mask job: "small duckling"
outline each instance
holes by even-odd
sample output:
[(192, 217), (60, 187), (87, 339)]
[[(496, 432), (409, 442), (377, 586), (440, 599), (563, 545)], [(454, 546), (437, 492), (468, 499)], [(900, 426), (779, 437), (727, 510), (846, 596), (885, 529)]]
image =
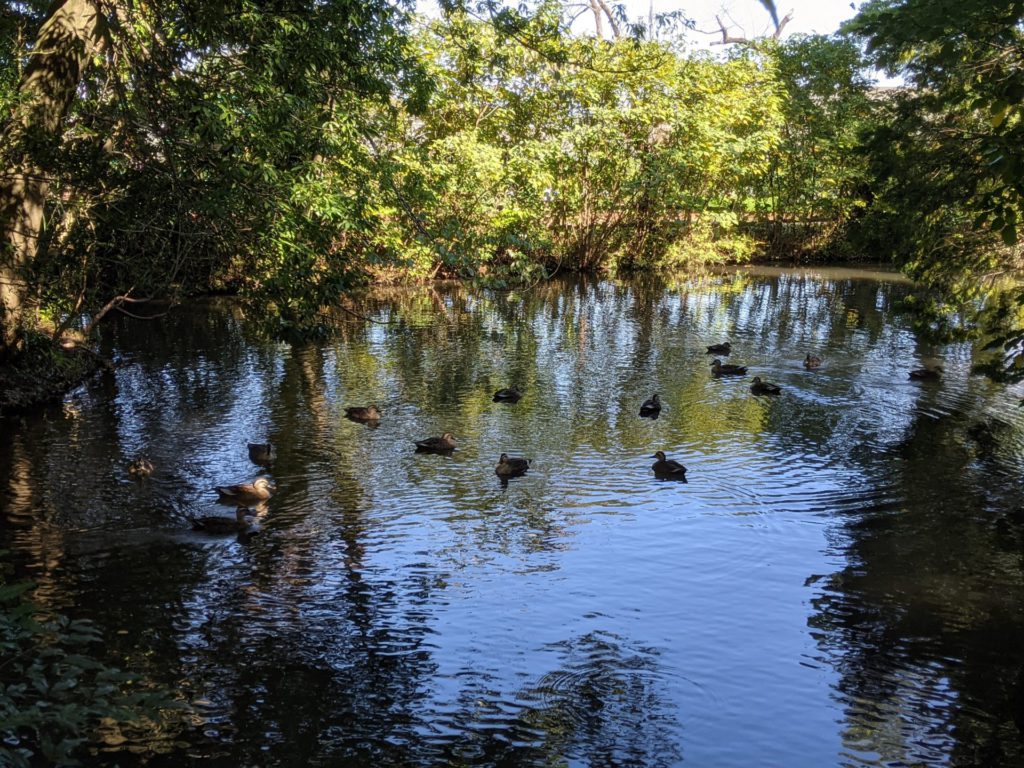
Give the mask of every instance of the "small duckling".
[(271, 465), (276, 459), (276, 452), (271, 442), (265, 443), (247, 443), (249, 457), (252, 462), (258, 465)]
[(808, 353), (805, 358), (803, 365), (808, 370), (813, 370), (818, 368), (823, 363), (822, 358)]
[(496, 474), (503, 478), (519, 476), (525, 473), (528, 469), (531, 463), (529, 459), (517, 457), (510, 457), (506, 453), (502, 453), (495, 468)]
[(154, 472), (155, 467), (152, 461), (145, 457), (139, 457), (132, 461), (128, 466), (128, 472), (131, 477), (138, 479), (149, 477)]
[(493, 402), (504, 402), (515, 403), (519, 401), (523, 396), (520, 390), (516, 387), (498, 389), (493, 396)]
[(755, 395), (777, 395), (781, 393), (781, 388), (777, 385), (767, 382), (763, 382), (759, 376), (753, 377), (753, 382), (750, 388), (751, 392)]
[(719, 344), (708, 345), (706, 354), (719, 354), (727, 356), (731, 353), (731, 343), (727, 341)]
[(246, 517), (249, 511), (246, 506), (237, 506), (236, 517), (216, 516), (190, 517), (188, 518), (194, 530), (215, 534), (225, 534), (248, 530), (251, 526), (251, 522)]
[(379, 421), (381, 417), (381, 410), (374, 404), (367, 406), (349, 407), (345, 409), (346, 417), (354, 421), (366, 423), (370, 423)]
[(654, 393), (652, 397), (642, 403), (639, 413), (640, 417), (657, 417), (661, 409), (661, 405), (658, 393)]
[(729, 375), (745, 375), (747, 371), (747, 366), (734, 365), (730, 364), (724, 365), (716, 358), (711, 365), (713, 375), (717, 377)]
[(667, 479), (675, 479), (685, 481), (686, 469), (680, 462), (667, 458), (665, 452), (658, 450), (652, 457), (658, 460), (652, 465), (652, 469), (657, 477)]
[(417, 452), (448, 453), (452, 452), (456, 446), (456, 441), (450, 432), (446, 432), (440, 437), (431, 437), (415, 442)]
[(276, 488), (266, 477), (256, 477), (251, 483), (245, 483), (227, 486), (219, 486), (214, 489), (219, 495), (219, 501), (223, 503), (234, 503), (247, 505), (252, 504), (257, 504), (270, 498)]
[(910, 371), (908, 375), (911, 380), (936, 381), (940, 379), (943, 370), (939, 365), (932, 368), (926, 367)]

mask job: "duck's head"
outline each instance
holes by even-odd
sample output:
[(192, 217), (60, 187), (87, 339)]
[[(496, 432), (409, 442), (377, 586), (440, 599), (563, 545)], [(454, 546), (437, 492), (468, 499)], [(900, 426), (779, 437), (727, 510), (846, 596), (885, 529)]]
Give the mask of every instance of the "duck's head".
[(659, 450), (651, 457), (657, 459), (660, 461), (666, 461), (666, 455), (663, 451)]
[(506, 453), (502, 453), (499, 458), (499, 464), (502, 463), (506, 463), (508, 460), (508, 456)]
[(753, 379), (753, 383), (755, 384), (759, 384), (763, 382), (759, 376), (754, 376)]
[(710, 364), (712, 368), (716, 368), (721, 366), (722, 364), (720, 360), (718, 359), (714, 359)]
[(276, 486), (267, 478), (262, 476), (257, 478), (253, 481), (253, 485), (255, 488), (272, 491), (276, 490)]
[(454, 437), (452, 433), (448, 432), (444, 432), (442, 436), (442, 440), (450, 441), (454, 441)]

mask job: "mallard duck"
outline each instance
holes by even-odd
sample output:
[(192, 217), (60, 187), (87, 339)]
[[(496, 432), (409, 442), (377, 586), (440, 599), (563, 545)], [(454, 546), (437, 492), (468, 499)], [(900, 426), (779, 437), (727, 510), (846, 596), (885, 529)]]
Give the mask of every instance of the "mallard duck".
[(943, 369), (938, 366), (932, 368), (926, 367), (910, 371), (908, 375), (911, 380), (924, 380), (935, 381), (940, 379)]
[(276, 459), (276, 452), (272, 444), (268, 443), (247, 443), (249, 457), (252, 462), (259, 465), (268, 465), (273, 463)]
[(738, 365), (727, 364), (723, 365), (720, 360), (715, 359), (711, 364), (713, 375), (717, 376), (736, 375), (745, 375), (747, 371), (747, 367)]
[(266, 477), (256, 477), (252, 482), (227, 486), (221, 486), (215, 487), (221, 502), (244, 504), (256, 504), (270, 498), (276, 488)]
[(651, 466), (656, 476), (665, 478), (685, 480), (686, 468), (679, 462), (675, 460), (667, 459), (666, 454), (659, 450), (652, 457), (658, 460)]
[(655, 393), (652, 397), (642, 403), (639, 413), (641, 417), (657, 416), (660, 412), (661, 406), (659, 394)]
[(731, 352), (731, 342), (725, 342), (718, 344), (708, 345), (706, 354), (719, 354), (728, 356)]
[(346, 417), (354, 421), (361, 422), (375, 422), (380, 420), (381, 412), (375, 404), (367, 406), (349, 407), (345, 409)]
[(493, 396), (493, 402), (508, 402), (515, 403), (519, 401), (523, 396), (517, 387), (498, 389)]
[(518, 457), (510, 457), (506, 453), (502, 453), (495, 468), (496, 474), (502, 477), (512, 477), (524, 474), (528, 469), (530, 465), (530, 460)]
[(808, 353), (806, 356), (803, 364), (806, 369), (811, 370), (818, 368), (822, 363), (822, 358)]
[(415, 442), (417, 452), (423, 452), (446, 453), (453, 451), (456, 446), (456, 441), (450, 432), (446, 432), (440, 437), (431, 437)]
[(145, 457), (139, 457), (132, 461), (128, 466), (128, 470), (129, 475), (135, 478), (144, 478), (150, 476), (155, 469), (153, 462)]
[(760, 377), (755, 376), (750, 388), (751, 392), (756, 395), (776, 395), (781, 393), (781, 388), (777, 385), (767, 382), (762, 381)]
[(214, 516), (192, 517), (188, 518), (194, 530), (217, 534), (233, 533), (250, 529), (251, 523), (246, 517), (249, 511), (245, 506), (239, 506), (236, 511), (236, 515), (234, 518), (223, 516)]

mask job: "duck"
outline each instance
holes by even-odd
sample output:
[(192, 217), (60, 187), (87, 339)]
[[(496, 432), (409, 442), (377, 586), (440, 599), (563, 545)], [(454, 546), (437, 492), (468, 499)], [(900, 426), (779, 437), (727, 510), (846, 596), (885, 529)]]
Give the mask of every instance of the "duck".
[(148, 477), (154, 472), (155, 467), (152, 461), (145, 457), (138, 457), (129, 464), (127, 471), (131, 477), (139, 479)]
[(805, 369), (812, 370), (818, 368), (822, 363), (822, 358), (808, 353), (803, 363)]
[(417, 452), (449, 453), (455, 449), (456, 445), (456, 441), (450, 432), (445, 432), (439, 437), (431, 437), (415, 442)]
[(190, 517), (188, 518), (194, 530), (215, 534), (225, 534), (248, 530), (251, 526), (251, 522), (246, 517), (249, 511), (246, 506), (237, 506), (236, 517), (216, 516)]
[(918, 369), (911, 370), (908, 375), (911, 380), (921, 380), (936, 381), (940, 379), (943, 369), (939, 366), (932, 367), (934, 368), (925, 367)]
[(665, 452), (659, 450), (651, 457), (657, 459), (652, 468), (656, 476), (663, 478), (685, 480), (686, 469), (680, 462), (667, 458)]
[(249, 457), (252, 462), (259, 465), (268, 465), (273, 463), (276, 459), (276, 452), (271, 442), (265, 443), (247, 443)]
[(781, 393), (781, 388), (777, 385), (767, 382), (762, 381), (759, 376), (754, 376), (750, 389), (754, 395), (776, 395)]
[(658, 393), (654, 393), (652, 397), (642, 403), (639, 414), (642, 417), (656, 416), (660, 413), (661, 405)]
[(256, 477), (252, 482), (225, 486), (218, 486), (214, 489), (219, 495), (219, 501), (228, 503), (249, 504), (257, 504), (270, 498), (276, 489), (272, 482), (265, 477)]
[(711, 365), (713, 375), (717, 376), (734, 375), (745, 375), (747, 371), (747, 367), (738, 365), (727, 364), (723, 365), (720, 360), (715, 359)]
[(353, 421), (362, 422), (375, 422), (380, 420), (381, 412), (375, 404), (367, 406), (348, 407), (345, 410), (346, 417)]
[(519, 401), (523, 396), (520, 390), (516, 387), (498, 389), (493, 396), (493, 402), (506, 402), (515, 403)]
[(706, 354), (719, 354), (728, 356), (731, 352), (731, 343), (727, 341), (719, 344), (708, 345)]
[(495, 473), (501, 477), (512, 477), (524, 474), (529, 468), (531, 461), (528, 459), (517, 457), (510, 457), (506, 453), (502, 453), (499, 458), (499, 461), (495, 468)]

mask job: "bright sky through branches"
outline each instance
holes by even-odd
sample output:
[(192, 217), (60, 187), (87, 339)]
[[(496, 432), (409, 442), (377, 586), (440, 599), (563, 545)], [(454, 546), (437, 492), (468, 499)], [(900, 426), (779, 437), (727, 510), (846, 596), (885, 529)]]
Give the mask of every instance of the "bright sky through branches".
[[(751, 38), (773, 33), (774, 28), (768, 13), (758, 0), (629, 0), (623, 2), (630, 20), (647, 19), (653, 1), (654, 14), (678, 10), (696, 21), (697, 32), (688, 35), (695, 45), (703, 47), (720, 38), (716, 15), (728, 26), (731, 35)], [(776, 7), (780, 19), (792, 10), (792, 20), (785, 26), (784, 35), (796, 33), (813, 33), (828, 34), (836, 31), (841, 23), (856, 14), (849, 0), (776, 0)], [(699, 34), (713, 31), (715, 35)], [(584, 22), (589, 19), (585, 16), (579, 21)]]

